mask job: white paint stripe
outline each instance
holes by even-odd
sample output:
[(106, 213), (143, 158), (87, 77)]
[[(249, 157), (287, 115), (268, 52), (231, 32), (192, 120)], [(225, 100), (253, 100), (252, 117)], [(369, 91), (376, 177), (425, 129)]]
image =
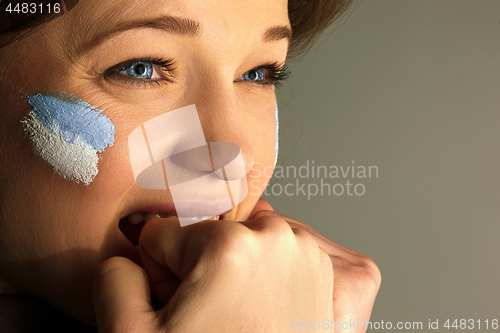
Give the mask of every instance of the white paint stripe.
[(97, 150), (85, 144), (81, 139), (77, 138), (74, 143), (69, 143), (62, 139), (58, 130), (53, 133), (37, 117), (35, 111), (31, 111), (26, 119), (22, 121), (25, 130), (33, 143), (36, 150), (41, 157), (52, 166), (54, 170), (66, 179), (80, 182), (87, 185), (91, 183), (98, 172), (98, 159)]

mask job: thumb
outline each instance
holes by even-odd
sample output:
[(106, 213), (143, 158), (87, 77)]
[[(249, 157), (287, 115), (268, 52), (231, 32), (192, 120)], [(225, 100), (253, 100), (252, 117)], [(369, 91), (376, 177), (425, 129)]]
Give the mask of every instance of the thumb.
[(261, 198), (260, 198), (254, 207), (250, 215), (250, 219), (254, 219), (260, 216), (267, 214), (264, 212), (269, 211), (274, 211), (273, 207), (269, 204), (269, 202)]
[(95, 271), (94, 278), (93, 292), (97, 323), (99, 332), (145, 332), (152, 331), (152, 324), (154, 321), (154, 311), (150, 303), (150, 290), (148, 277), (143, 269), (128, 259), (123, 257), (113, 257), (100, 264)]

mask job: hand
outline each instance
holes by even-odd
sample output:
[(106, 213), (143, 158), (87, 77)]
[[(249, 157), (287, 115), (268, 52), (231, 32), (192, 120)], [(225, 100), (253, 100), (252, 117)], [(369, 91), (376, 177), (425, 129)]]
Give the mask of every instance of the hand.
[[(357, 322), (359, 318), (368, 321), (381, 283), (381, 275), (379, 269), (370, 258), (362, 254), (339, 245), (329, 240), (307, 225), (293, 218), (274, 212), (272, 207), (267, 201), (260, 199), (251, 214), (251, 218), (259, 218), (265, 216), (273, 216), (281, 218), (287, 221), (292, 228), (299, 228), (304, 230), (311, 234), (320, 248), (327, 252), (330, 257), (332, 263), (334, 274), (333, 297), (333, 310), (336, 322), (340, 325), (343, 323)], [(365, 332), (366, 328), (365, 324), (361, 325), (355, 330), (345, 324), (343, 328), (334, 331), (337, 332)]]
[[(141, 233), (140, 248), (144, 269), (124, 258), (116, 257), (107, 260), (97, 268), (94, 283), (94, 297), (99, 331), (106, 332), (282, 332), (291, 331), (290, 320), (311, 321), (333, 320), (334, 281), (331, 261), (327, 253), (319, 248), (313, 236), (301, 228), (295, 228), (278, 216), (262, 216), (255, 219), (238, 223), (230, 221), (205, 221), (181, 228), (176, 219), (159, 219), (148, 222)], [(155, 312), (151, 305), (150, 288), (155, 296), (167, 305)]]

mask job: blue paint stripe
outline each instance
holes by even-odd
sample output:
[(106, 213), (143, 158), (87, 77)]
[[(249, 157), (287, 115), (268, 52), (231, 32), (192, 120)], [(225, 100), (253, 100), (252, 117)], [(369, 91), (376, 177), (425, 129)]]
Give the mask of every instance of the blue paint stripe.
[(112, 122), (106, 116), (101, 113), (102, 111), (83, 101), (71, 95), (68, 95), (63, 92), (58, 92), (58, 96), (52, 96), (37, 94), (29, 97), (29, 103), (33, 108), (36, 113), (38, 119), (54, 133), (59, 130), (61, 136), (67, 143), (74, 143), (78, 137), (86, 144), (92, 147), (101, 153), (106, 146), (112, 146), (114, 143), (114, 138), (115, 128)]

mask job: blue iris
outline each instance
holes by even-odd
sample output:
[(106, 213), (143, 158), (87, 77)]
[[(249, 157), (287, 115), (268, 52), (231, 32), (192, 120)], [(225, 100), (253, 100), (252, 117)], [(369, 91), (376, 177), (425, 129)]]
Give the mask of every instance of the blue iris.
[(149, 63), (141, 61), (138, 61), (126, 66), (124, 70), (129, 75), (133, 77), (144, 79), (149, 79), (152, 77), (153, 73), (153, 65)]
[(261, 82), (265, 80), (265, 74), (264, 69), (260, 68), (261, 69), (254, 69), (249, 71), (242, 75), (242, 79), (245, 80), (255, 82)]

